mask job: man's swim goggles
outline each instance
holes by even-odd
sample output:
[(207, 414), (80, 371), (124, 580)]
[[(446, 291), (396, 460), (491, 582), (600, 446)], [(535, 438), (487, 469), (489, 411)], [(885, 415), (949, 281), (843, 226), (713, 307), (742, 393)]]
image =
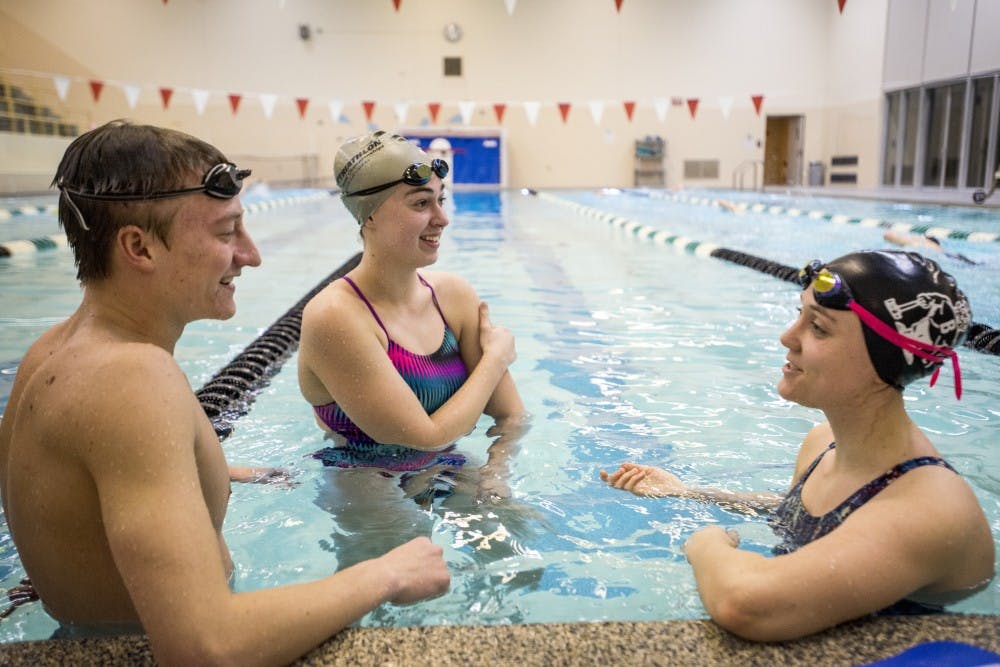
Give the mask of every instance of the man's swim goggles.
[(83, 229), (87, 231), (90, 229), (78, 208), (69, 195), (92, 200), (117, 202), (155, 200), (175, 197), (198, 192), (203, 192), (209, 196), (220, 199), (231, 199), (240, 193), (245, 178), (251, 174), (251, 169), (240, 169), (233, 163), (220, 163), (211, 168), (205, 175), (200, 186), (175, 190), (147, 193), (126, 192), (122, 193), (94, 193), (75, 190), (71, 189), (60, 181), (57, 186), (62, 193)]
[(86, 199), (105, 201), (137, 201), (170, 198), (198, 192), (204, 192), (209, 196), (221, 199), (231, 199), (240, 193), (244, 179), (251, 174), (251, 169), (240, 169), (233, 163), (220, 163), (211, 168), (203, 177), (201, 185), (194, 187), (168, 191), (145, 193), (126, 192), (122, 193), (94, 193), (72, 190), (60, 182), (57, 188), (69, 194)]
[(414, 163), (410, 165), (403, 171), (402, 178), (380, 185), (344, 194), (343, 197), (368, 196), (381, 192), (401, 183), (413, 186), (418, 186), (427, 184), (435, 173), (439, 178), (445, 178), (449, 172), (449, 166), (447, 162), (441, 159), (433, 159), (429, 165), (425, 163)]
[[(823, 268), (823, 263), (819, 260), (812, 260), (798, 272), (798, 282), (804, 289), (812, 285), (814, 298), (819, 306), (839, 310), (852, 310), (870, 330), (904, 351), (934, 364), (941, 364), (951, 357), (955, 378), (955, 397), (960, 399), (962, 390), (960, 371), (957, 352), (947, 347), (934, 345), (899, 333), (857, 302), (847, 284), (840, 275)], [(935, 386), (941, 367), (937, 367), (931, 377), (929, 386)]]

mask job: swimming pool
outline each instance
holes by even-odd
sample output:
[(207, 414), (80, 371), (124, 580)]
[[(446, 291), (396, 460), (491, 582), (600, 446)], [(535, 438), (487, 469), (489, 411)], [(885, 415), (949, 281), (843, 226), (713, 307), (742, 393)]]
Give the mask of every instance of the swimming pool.
[[(748, 193), (685, 193), (685, 200), (661, 199), (644, 192), (573, 191), (550, 193), (556, 200), (511, 193), (458, 193), (438, 268), (463, 273), (491, 304), (492, 316), (517, 334), (519, 357), (512, 370), (534, 422), (508, 467), (512, 501), (495, 507), (475, 504), (470, 488), (489, 444), (487, 419), (457, 445), (471, 460), (455, 477), (409, 481), (409, 497), (392, 481), (370, 472), (323, 469), (308, 455), (325, 444), (297, 390), (292, 357), (223, 444), (233, 463), (281, 465), (295, 471), (297, 487), (235, 486), (225, 531), (237, 565), (237, 587), (242, 590), (308, 580), (423, 532), (444, 548), (453, 573), (452, 590), (443, 598), (407, 607), (382, 607), (362, 619), (362, 625), (497, 624), (560, 621), (685, 619), (706, 617), (680, 547), (692, 530), (712, 522), (740, 530), (744, 545), (766, 554), (774, 542), (766, 523), (704, 504), (680, 499), (641, 499), (602, 486), (596, 472), (626, 459), (668, 466), (694, 485), (720, 485), (737, 490), (785, 490), (801, 437), (822, 415), (779, 399), (774, 388), (785, 355), (777, 337), (794, 317), (798, 293), (790, 284), (740, 266), (668, 248), (582, 214), (570, 205), (598, 209), (702, 242), (720, 244), (797, 267), (813, 257), (829, 258), (860, 247), (884, 247), (879, 228), (749, 210), (738, 217), (692, 199), (748, 199)], [(259, 211), (247, 219), (265, 263), (237, 280), (238, 314), (229, 321), (192, 324), (177, 346), (177, 357), (196, 389), (317, 283), (360, 248), (356, 227), (335, 197), (284, 209)], [(907, 390), (909, 411), (973, 487), (1000, 537), (1000, 465), (990, 451), (997, 431), (1000, 358), (962, 348), (963, 400), (954, 401), (947, 372), (934, 390), (921, 381)], [(78, 304), (70, 252), (57, 250), (1, 259), (0, 378), (6, 378), (29, 342)], [(982, 232), (997, 228), (997, 222), (974, 211), (830, 199), (790, 200), (753, 193), (755, 203), (901, 221), (922, 217), (942, 226)], [(943, 262), (970, 296), (974, 321), (1000, 325), (997, 246), (958, 240), (946, 243), (981, 264), (974, 267)], [(0, 623), (0, 641), (47, 638), (56, 625), (33, 603)], [(24, 576), (5, 530), (0, 531), (0, 572), (5, 590)], [(1000, 614), (1000, 582), (954, 608), (960, 612)], [(32, 237), (56, 231), (51, 214), (34, 220)]]

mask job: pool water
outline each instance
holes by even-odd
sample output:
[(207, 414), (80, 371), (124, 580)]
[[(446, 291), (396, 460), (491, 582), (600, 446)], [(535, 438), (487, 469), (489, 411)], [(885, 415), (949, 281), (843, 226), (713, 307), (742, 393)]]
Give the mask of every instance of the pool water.
[[(511, 369), (533, 421), (508, 464), (509, 502), (478, 505), (475, 490), (491, 441), (487, 417), (456, 446), (470, 460), (464, 467), (401, 479), (366, 470), (327, 470), (308, 455), (326, 445), (297, 389), (293, 354), (223, 445), (232, 463), (283, 466), (294, 472), (294, 487), (235, 485), (225, 530), (237, 567), (238, 590), (308, 581), (424, 533), (442, 546), (453, 575), (451, 591), (441, 598), (406, 607), (383, 606), (362, 619), (361, 625), (489, 624), (611, 620), (668, 620), (706, 617), (680, 546), (693, 531), (710, 523), (738, 529), (745, 547), (767, 554), (775, 541), (762, 517), (749, 517), (692, 500), (640, 498), (603, 486), (597, 472), (628, 460), (668, 467), (689, 483), (741, 490), (786, 490), (800, 439), (822, 414), (781, 400), (775, 390), (785, 352), (777, 338), (797, 314), (797, 288), (754, 270), (643, 241), (557, 203), (511, 192), (456, 193), (452, 225), (446, 230), (438, 268), (464, 274), (490, 304), (493, 318), (515, 332), (519, 357)], [(361, 248), (355, 225), (335, 197), (290, 208), (256, 213), (246, 219), (265, 259), (262, 268), (246, 270), (237, 283), (238, 314), (229, 321), (191, 324), (175, 351), (196, 389), (311, 288)], [(657, 199), (640, 192), (571, 191), (552, 193), (561, 199), (611, 212), (646, 225), (797, 266), (815, 257), (830, 258), (861, 247), (886, 247), (879, 229), (753, 213), (735, 216), (709, 206)], [(907, 408), (947, 458), (970, 482), (1000, 537), (1000, 464), (991, 452), (997, 434), (1000, 358), (962, 348), (963, 401), (954, 401), (950, 371), (930, 390), (924, 380), (907, 389)], [(38, 334), (73, 310), (79, 299), (69, 250), (0, 259), (0, 293), (5, 294), (0, 339), (0, 383)], [(974, 267), (943, 262), (970, 296), (974, 321), (1000, 325), (997, 246), (955, 240), (946, 244), (980, 263)], [(997, 221), (957, 209), (818, 199), (794, 202), (800, 207), (861, 216), (927, 216), (956, 229), (995, 231)], [(35, 602), (0, 623), (0, 641), (47, 638), (56, 625)], [(0, 573), (6, 590), (24, 576), (7, 532), (0, 529)], [(1000, 613), (1000, 581), (953, 608), (966, 613)], [(52, 217), (38, 216), (38, 235), (56, 232)], [(10, 387), (0, 384), (0, 406)]]

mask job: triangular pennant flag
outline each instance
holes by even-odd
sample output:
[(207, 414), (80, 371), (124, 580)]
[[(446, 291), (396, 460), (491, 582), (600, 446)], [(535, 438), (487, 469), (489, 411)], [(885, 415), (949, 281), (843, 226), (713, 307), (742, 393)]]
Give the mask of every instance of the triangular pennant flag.
[(305, 117), (306, 112), (309, 102), (309, 98), (296, 98), (296, 103), (299, 113), (301, 120)]
[(616, 12), (620, 12), (621, 7), (623, 0), (615, 0)]
[(271, 119), (277, 98), (275, 94), (260, 94), (259, 98), (266, 118)]
[(719, 97), (719, 101), (720, 109), (724, 119), (728, 120), (730, 116), (733, 105), (734, 99), (730, 96), (726, 96), (722, 97)]
[(427, 104), (431, 119), (431, 122), (436, 124), (438, 115), (440, 110), (441, 104), (437, 102), (431, 102)]
[(198, 115), (203, 115), (206, 107), (208, 98), (210, 93), (206, 90), (194, 89), (191, 92), (195, 107)]
[(237, 112), (242, 98), (242, 94), (228, 94), (229, 103), (233, 114), (235, 115)]
[(765, 96), (757, 94), (758, 95), (751, 95), (751, 99), (756, 113), (759, 117), (761, 111), (762, 103)]
[(844, 7), (846, 3), (846, 0), (837, 0), (838, 8), (840, 13), (842, 14), (843, 12)]
[(397, 120), (397, 124), (401, 126), (405, 125), (409, 104), (408, 102), (403, 101), (394, 103), (394, 110)]
[(100, 96), (104, 86), (103, 82), (91, 79), (89, 83), (93, 98), (95, 103), (99, 101)]
[(328, 103), (328, 106), (331, 119), (334, 122), (339, 122), (341, 119), (343, 106), (343, 102), (338, 100), (333, 100)]
[(588, 103), (595, 125), (599, 125), (603, 114), (604, 106), (604, 102), (599, 100), (593, 100)]
[(395, 9), (398, 13), (400, 7), (401, 1), (402, 0), (392, 0)]
[(164, 109), (167, 109), (171, 98), (173, 93), (173, 89), (166, 87), (160, 87), (159, 91)]
[(506, 107), (506, 103), (494, 103), (493, 107), (498, 123), (501, 124), (503, 123), (503, 119)]
[(469, 125), (475, 106), (475, 101), (459, 101), (458, 105), (463, 125)]
[(142, 88), (138, 85), (130, 84), (123, 84), (122, 87), (127, 102), (130, 109), (135, 109), (137, 104), (138, 98)]
[(540, 107), (540, 102), (534, 101), (525, 101), (523, 104), (526, 115), (529, 121), (530, 125), (535, 126)]
[(695, 117), (699, 101), (699, 98), (688, 98), (687, 101), (687, 105), (692, 119), (696, 118)]
[(516, 0), (504, 0), (506, 8), (508, 15), (513, 15), (515, 8), (516, 4)]
[(568, 115), (571, 107), (571, 103), (567, 102), (561, 102), (557, 104), (561, 116), (564, 123), (567, 121)]
[(654, 99), (653, 105), (657, 118), (661, 123), (665, 121), (666, 115), (669, 109), (669, 101), (667, 98), (659, 97)]
[(376, 103), (373, 101), (362, 101), (362, 105), (367, 122), (371, 122), (373, 112)]
[(55, 76), (53, 80), (58, 96), (61, 101), (65, 101), (67, 96), (70, 83), (70, 79), (67, 77), (59, 76)]
[(635, 101), (624, 101), (623, 103), (626, 115), (630, 123), (632, 120), (635, 107)]

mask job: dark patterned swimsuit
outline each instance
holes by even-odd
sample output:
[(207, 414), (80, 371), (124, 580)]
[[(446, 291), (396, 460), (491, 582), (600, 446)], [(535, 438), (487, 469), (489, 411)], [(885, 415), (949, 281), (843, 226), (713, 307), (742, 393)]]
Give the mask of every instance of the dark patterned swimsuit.
[[(864, 485), (830, 512), (820, 516), (811, 515), (802, 503), (801, 495), (803, 486), (825, 454), (834, 449), (836, 443), (831, 443), (812, 463), (775, 510), (768, 522), (781, 541), (773, 550), (776, 555), (788, 554), (826, 535), (842, 524), (852, 513), (874, 497), (894, 481), (911, 470), (928, 465), (934, 465), (944, 467), (957, 473), (948, 463), (939, 457), (925, 456), (913, 458), (898, 464), (888, 471)], [(877, 613), (882, 614), (911, 614), (940, 612), (943, 608), (904, 599)]]

